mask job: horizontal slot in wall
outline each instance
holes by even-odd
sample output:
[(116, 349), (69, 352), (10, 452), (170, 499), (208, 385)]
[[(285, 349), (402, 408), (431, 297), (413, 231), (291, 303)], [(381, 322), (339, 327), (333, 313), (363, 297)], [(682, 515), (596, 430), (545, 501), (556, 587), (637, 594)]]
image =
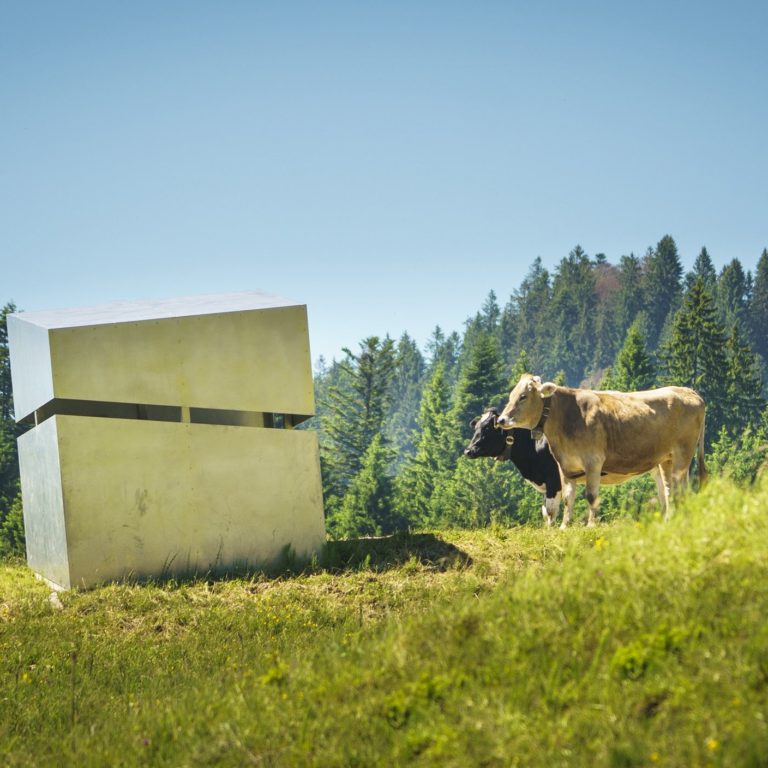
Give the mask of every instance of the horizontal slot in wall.
[(39, 424), (55, 415), (86, 416), (92, 417), (171, 422), (188, 421), (195, 424), (203, 424), (268, 428), (291, 428), (309, 419), (310, 415), (289, 414), (192, 407), (188, 409), (188, 419), (185, 419), (185, 409), (180, 406), (110, 402), (58, 398), (50, 401), (21, 421), (25, 424)]

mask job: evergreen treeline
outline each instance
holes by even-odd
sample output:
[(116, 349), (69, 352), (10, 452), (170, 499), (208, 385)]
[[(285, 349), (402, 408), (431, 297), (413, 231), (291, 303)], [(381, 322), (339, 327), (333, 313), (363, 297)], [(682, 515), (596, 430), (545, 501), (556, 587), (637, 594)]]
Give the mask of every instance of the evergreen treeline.
[[(318, 415), (310, 424), (319, 431), (328, 529), (332, 536), (380, 535), (405, 527), (478, 526), (496, 522), (507, 524), (540, 519), (541, 497), (505, 462), (464, 459), (462, 452), (472, 434), (468, 422), (490, 405), (502, 405), (509, 390), (525, 370), (570, 386), (630, 390), (673, 384), (691, 386), (707, 401), (707, 443), (712, 466), (745, 481), (753, 479), (766, 454), (768, 419), (765, 399), (768, 364), (768, 249), (761, 253), (754, 276), (736, 258), (717, 272), (705, 247), (685, 275), (674, 239), (667, 235), (642, 256), (624, 255), (615, 266), (602, 253), (591, 257), (578, 245), (550, 273), (537, 258), (502, 307), (492, 290), (479, 311), (466, 321), (462, 335), (436, 327), (423, 352), (406, 333), (397, 341), (373, 337), (362, 340), (357, 351), (345, 349), (343, 359), (328, 365), (322, 360), (316, 375)], [(603, 516), (633, 511), (654, 496), (653, 482), (648, 477), (603, 490)]]
[(16, 438), (22, 430), (14, 423), (12, 388), (7, 333), (7, 315), (17, 310), (14, 304), (8, 304), (0, 309), (0, 556), (12, 554), (23, 554), (24, 540)]
[[(485, 526), (540, 520), (541, 497), (509, 463), (462, 457), (472, 432), (468, 422), (490, 405), (502, 405), (512, 386), (526, 370), (570, 386), (632, 390), (673, 383), (694, 387), (706, 399), (709, 465), (748, 483), (767, 456), (768, 416), (765, 397), (768, 366), (768, 249), (761, 253), (754, 276), (735, 259), (717, 272), (705, 247), (685, 275), (673, 237), (665, 236), (642, 256), (624, 255), (615, 266), (602, 253), (590, 258), (578, 245), (550, 273), (537, 258), (502, 307), (492, 290), (478, 312), (466, 321), (462, 335), (436, 327), (423, 351), (406, 333), (398, 340), (375, 337), (363, 339), (356, 350), (344, 349), (342, 360), (319, 364), (315, 379), (318, 415), (304, 426), (318, 429), (328, 532), (335, 537), (385, 534), (401, 528)], [(0, 555), (24, 550), (16, 441), (5, 316), (16, 309), (11, 303), (0, 310)], [(602, 517), (634, 511), (654, 496), (654, 483), (647, 477), (602, 490)]]

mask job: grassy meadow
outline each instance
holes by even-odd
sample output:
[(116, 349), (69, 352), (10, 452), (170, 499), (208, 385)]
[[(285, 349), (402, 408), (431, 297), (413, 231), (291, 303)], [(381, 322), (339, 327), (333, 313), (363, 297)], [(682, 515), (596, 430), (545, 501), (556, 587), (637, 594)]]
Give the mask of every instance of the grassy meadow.
[(22, 565), (0, 565), (0, 764), (7, 766), (419, 766), (766, 766), (768, 760), (768, 479), (747, 491), (716, 481), (685, 501), (669, 524), (651, 514), (587, 529), (578, 525), (564, 532), (531, 527), (426, 533), (330, 544), (322, 560), (298, 574), (106, 587), (56, 596)]

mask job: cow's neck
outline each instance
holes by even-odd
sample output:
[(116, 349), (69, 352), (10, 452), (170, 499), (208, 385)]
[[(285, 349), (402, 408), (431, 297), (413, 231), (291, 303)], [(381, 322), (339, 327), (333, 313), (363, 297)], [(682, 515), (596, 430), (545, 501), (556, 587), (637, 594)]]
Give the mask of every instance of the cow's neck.
[(549, 442), (550, 450), (554, 453), (553, 441), (559, 445), (563, 432), (564, 422), (570, 409), (569, 399), (573, 393), (566, 388), (558, 387), (551, 397), (542, 399), (543, 405), (541, 416), (538, 424), (532, 431), (540, 429)]
[(544, 435), (544, 428), (550, 412), (550, 398), (547, 398), (542, 401), (543, 405), (541, 417), (535, 427), (531, 431), (532, 438), (536, 441), (540, 440)]

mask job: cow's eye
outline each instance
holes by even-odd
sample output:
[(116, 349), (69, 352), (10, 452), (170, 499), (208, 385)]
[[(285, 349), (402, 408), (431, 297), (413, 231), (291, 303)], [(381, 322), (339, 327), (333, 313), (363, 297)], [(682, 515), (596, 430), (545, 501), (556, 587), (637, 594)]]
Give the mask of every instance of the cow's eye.
[(522, 394), (519, 399), (521, 401), (525, 400), (527, 398), (527, 394)]

